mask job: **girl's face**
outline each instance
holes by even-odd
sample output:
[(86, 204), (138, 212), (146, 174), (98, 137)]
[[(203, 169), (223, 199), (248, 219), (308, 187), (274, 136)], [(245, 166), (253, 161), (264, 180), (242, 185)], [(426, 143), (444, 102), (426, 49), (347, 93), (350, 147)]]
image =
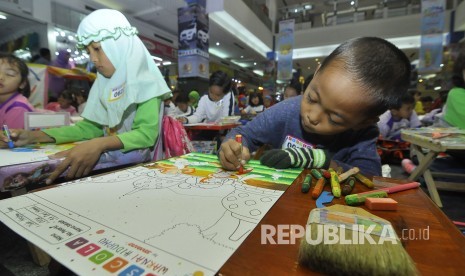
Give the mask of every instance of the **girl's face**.
[(6, 96), (6, 100), (8, 98), (19, 89), (24, 88), (25, 84), (21, 82), (21, 75), (18, 67), (13, 64), (8, 63), (5, 59), (1, 60), (0, 58), (0, 97)]
[(259, 103), (259, 98), (257, 97), (254, 97), (254, 99), (253, 97), (251, 101), (254, 105), (258, 105)]
[(61, 96), (59, 96), (57, 100), (60, 105), (60, 107), (64, 109), (68, 108), (71, 104), (71, 102), (63, 97)]
[(90, 56), (91, 61), (93, 62), (98, 72), (102, 75), (107, 78), (111, 78), (115, 71), (115, 68), (104, 52), (101, 46), (101, 42), (93, 42), (87, 46), (86, 49)]

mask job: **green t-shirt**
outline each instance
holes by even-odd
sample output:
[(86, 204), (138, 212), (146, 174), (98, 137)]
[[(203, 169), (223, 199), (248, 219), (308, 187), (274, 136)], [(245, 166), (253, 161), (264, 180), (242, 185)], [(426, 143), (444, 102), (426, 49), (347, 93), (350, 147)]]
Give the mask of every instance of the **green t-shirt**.
[(453, 126), (458, 128), (465, 129), (465, 88), (453, 87), (449, 92), (447, 98), (444, 118), (447, 123)]
[[(123, 144), (123, 152), (139, 149), (152, 147), (155, 143), (158, 136), (159, 122), (159, 113), (161, 101), (159, 98), (153, 98), (145, 102), (139, 104), (135, 115), (131, 131), (121, 133), (117, 135)], [(55, 139), (57, 144), (93, 139), (104, 135), (104, 129), (102, 125), (96, 123), (86, 119), (84, 119), (75, 125), (44, 130), (45, 133)]]

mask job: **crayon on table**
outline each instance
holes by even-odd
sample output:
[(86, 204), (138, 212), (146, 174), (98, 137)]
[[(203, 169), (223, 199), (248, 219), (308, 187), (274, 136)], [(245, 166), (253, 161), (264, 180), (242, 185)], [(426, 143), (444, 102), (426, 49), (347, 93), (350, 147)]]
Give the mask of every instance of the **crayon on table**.
[(363, 175), (359, 172), (354, 175), (355, 177), (356, 178), (363, 184), (369, 188), (374, 188), (374, 185), (372, 181)]
[(308, 192), (310, 189), (311, 184), (312, 180), (312, 178), (310, 174), (307, 174), (303, 182), (302, 183), (301, 191), (304, 193), (308, 193)]
[(345, 198), (346, 203), (349, 205), (354, 205), (361, 204), (365, 202), (366, 198), (372, 197), (377, 198), (384, 198), (388, 197), (387, 192), (382, 190), (374, 190), (376, 191), (372, 191), (356, 194), (347, 195)]
[(351, 176), (341, 185), (341, 194), (345, 196), (351, 194), (352, 191), (355, 185), (356, 180), (355, 177)]
[(418, 182), (410, 182), (412, 183), (400, 184), (399, 184), (395, 186), (383, 188), (377, 189), (379, 190), (383, 190), (387, 192), (388, 193), (393, 193), (403, 191), (410, 189), (418, 188), (420, 185), (420, 183)]
[(356, 174), (360, 171), (358, 167), (354, 167), (350, 169), (343, 173), (339, 175), (339, 182), (343, 182), (344, 181), (349, 177)]
[(317, 199), (320, 195), (321, 194), (326, 183), (326, 178), (322, 177), (318, 179), (313, 189), (311, 194), (313, 199)]
[(340, 197), (341, 195), (341, 190), (338, 176), (336, 172), (332, 169), (331, 168), (328, 170), (331, 176), (330, 180), (331, 188), (332, 192), (335, 197)]
[(11, 138), (11, 134), (7, 125), (5, 123), (2, 128), (3, 128), (3, 131), (8, 140), (7, 144), (10, 149), (14, 148), (14, 143)]
[(317, 179), (319, 179), (323, 177), (321, 173), (316, 169), (311, 169), (311, 174)]

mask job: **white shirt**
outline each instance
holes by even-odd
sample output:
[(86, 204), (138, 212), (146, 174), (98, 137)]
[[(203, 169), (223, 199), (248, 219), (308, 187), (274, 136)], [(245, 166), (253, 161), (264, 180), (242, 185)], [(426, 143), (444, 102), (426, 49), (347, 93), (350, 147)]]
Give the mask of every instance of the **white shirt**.
[(195, 112), (192, 116), (188, 116), (187, 119), (188, 119), (187, 123), (199, 123), (203, 121), (207, 122), (219, 122), (222, 118), (234, 115), (234, 97), (232, 92), (228, 92), (223, 98), (223, 99), (217, 102), (214, 102), (209, 99), (208, 94), (201, 97), (197, 108)]
[(249, 105), (244, 109), (244, 113), (245, 112), (248, 114), (252, 113), (253, 110), (255, 113), (259, 113), (264, 111), (265, 110), (264, 105), (260, 105), (252, 107), (253, 106)]

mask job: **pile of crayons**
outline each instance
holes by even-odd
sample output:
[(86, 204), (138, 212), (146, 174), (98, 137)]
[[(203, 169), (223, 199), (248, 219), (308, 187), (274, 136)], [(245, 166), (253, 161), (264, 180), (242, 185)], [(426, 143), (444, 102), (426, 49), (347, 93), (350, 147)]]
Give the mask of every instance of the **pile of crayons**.
[(301, 191), (307, 194), (310, 190), (312, 182), (312, 178), (316, 178), (316, 182), (311, 192), (312, 198), (317, 199), (321, 194), (325, 185), (329, 182), (333, 196), (338, 198), (345, 195), (345, 202), (349, 205), (355, 205), (366, 204), (369, 209), (374, 210), (381, 210), (377, 208), (383, 208), (382, 210), (395, 210), (397, 203), (393, 200), (387, 198), (389, 193), (397, 192), (419, 187), (419, 183), (415, 182), (404, 184), (400, 184), (393, 187), (386, 188), (382, 188), (362, 193), (355, 194), (351, 194), (357, 180), (367, 187), (373, 189), (375, 184), (369, 179), (360, 173), (359, 168), (355, 167), (343, 172), (342, 168), (323, 170), (311, 169), (310, 173), (306, 175), (304, 182), (303, 180)]

